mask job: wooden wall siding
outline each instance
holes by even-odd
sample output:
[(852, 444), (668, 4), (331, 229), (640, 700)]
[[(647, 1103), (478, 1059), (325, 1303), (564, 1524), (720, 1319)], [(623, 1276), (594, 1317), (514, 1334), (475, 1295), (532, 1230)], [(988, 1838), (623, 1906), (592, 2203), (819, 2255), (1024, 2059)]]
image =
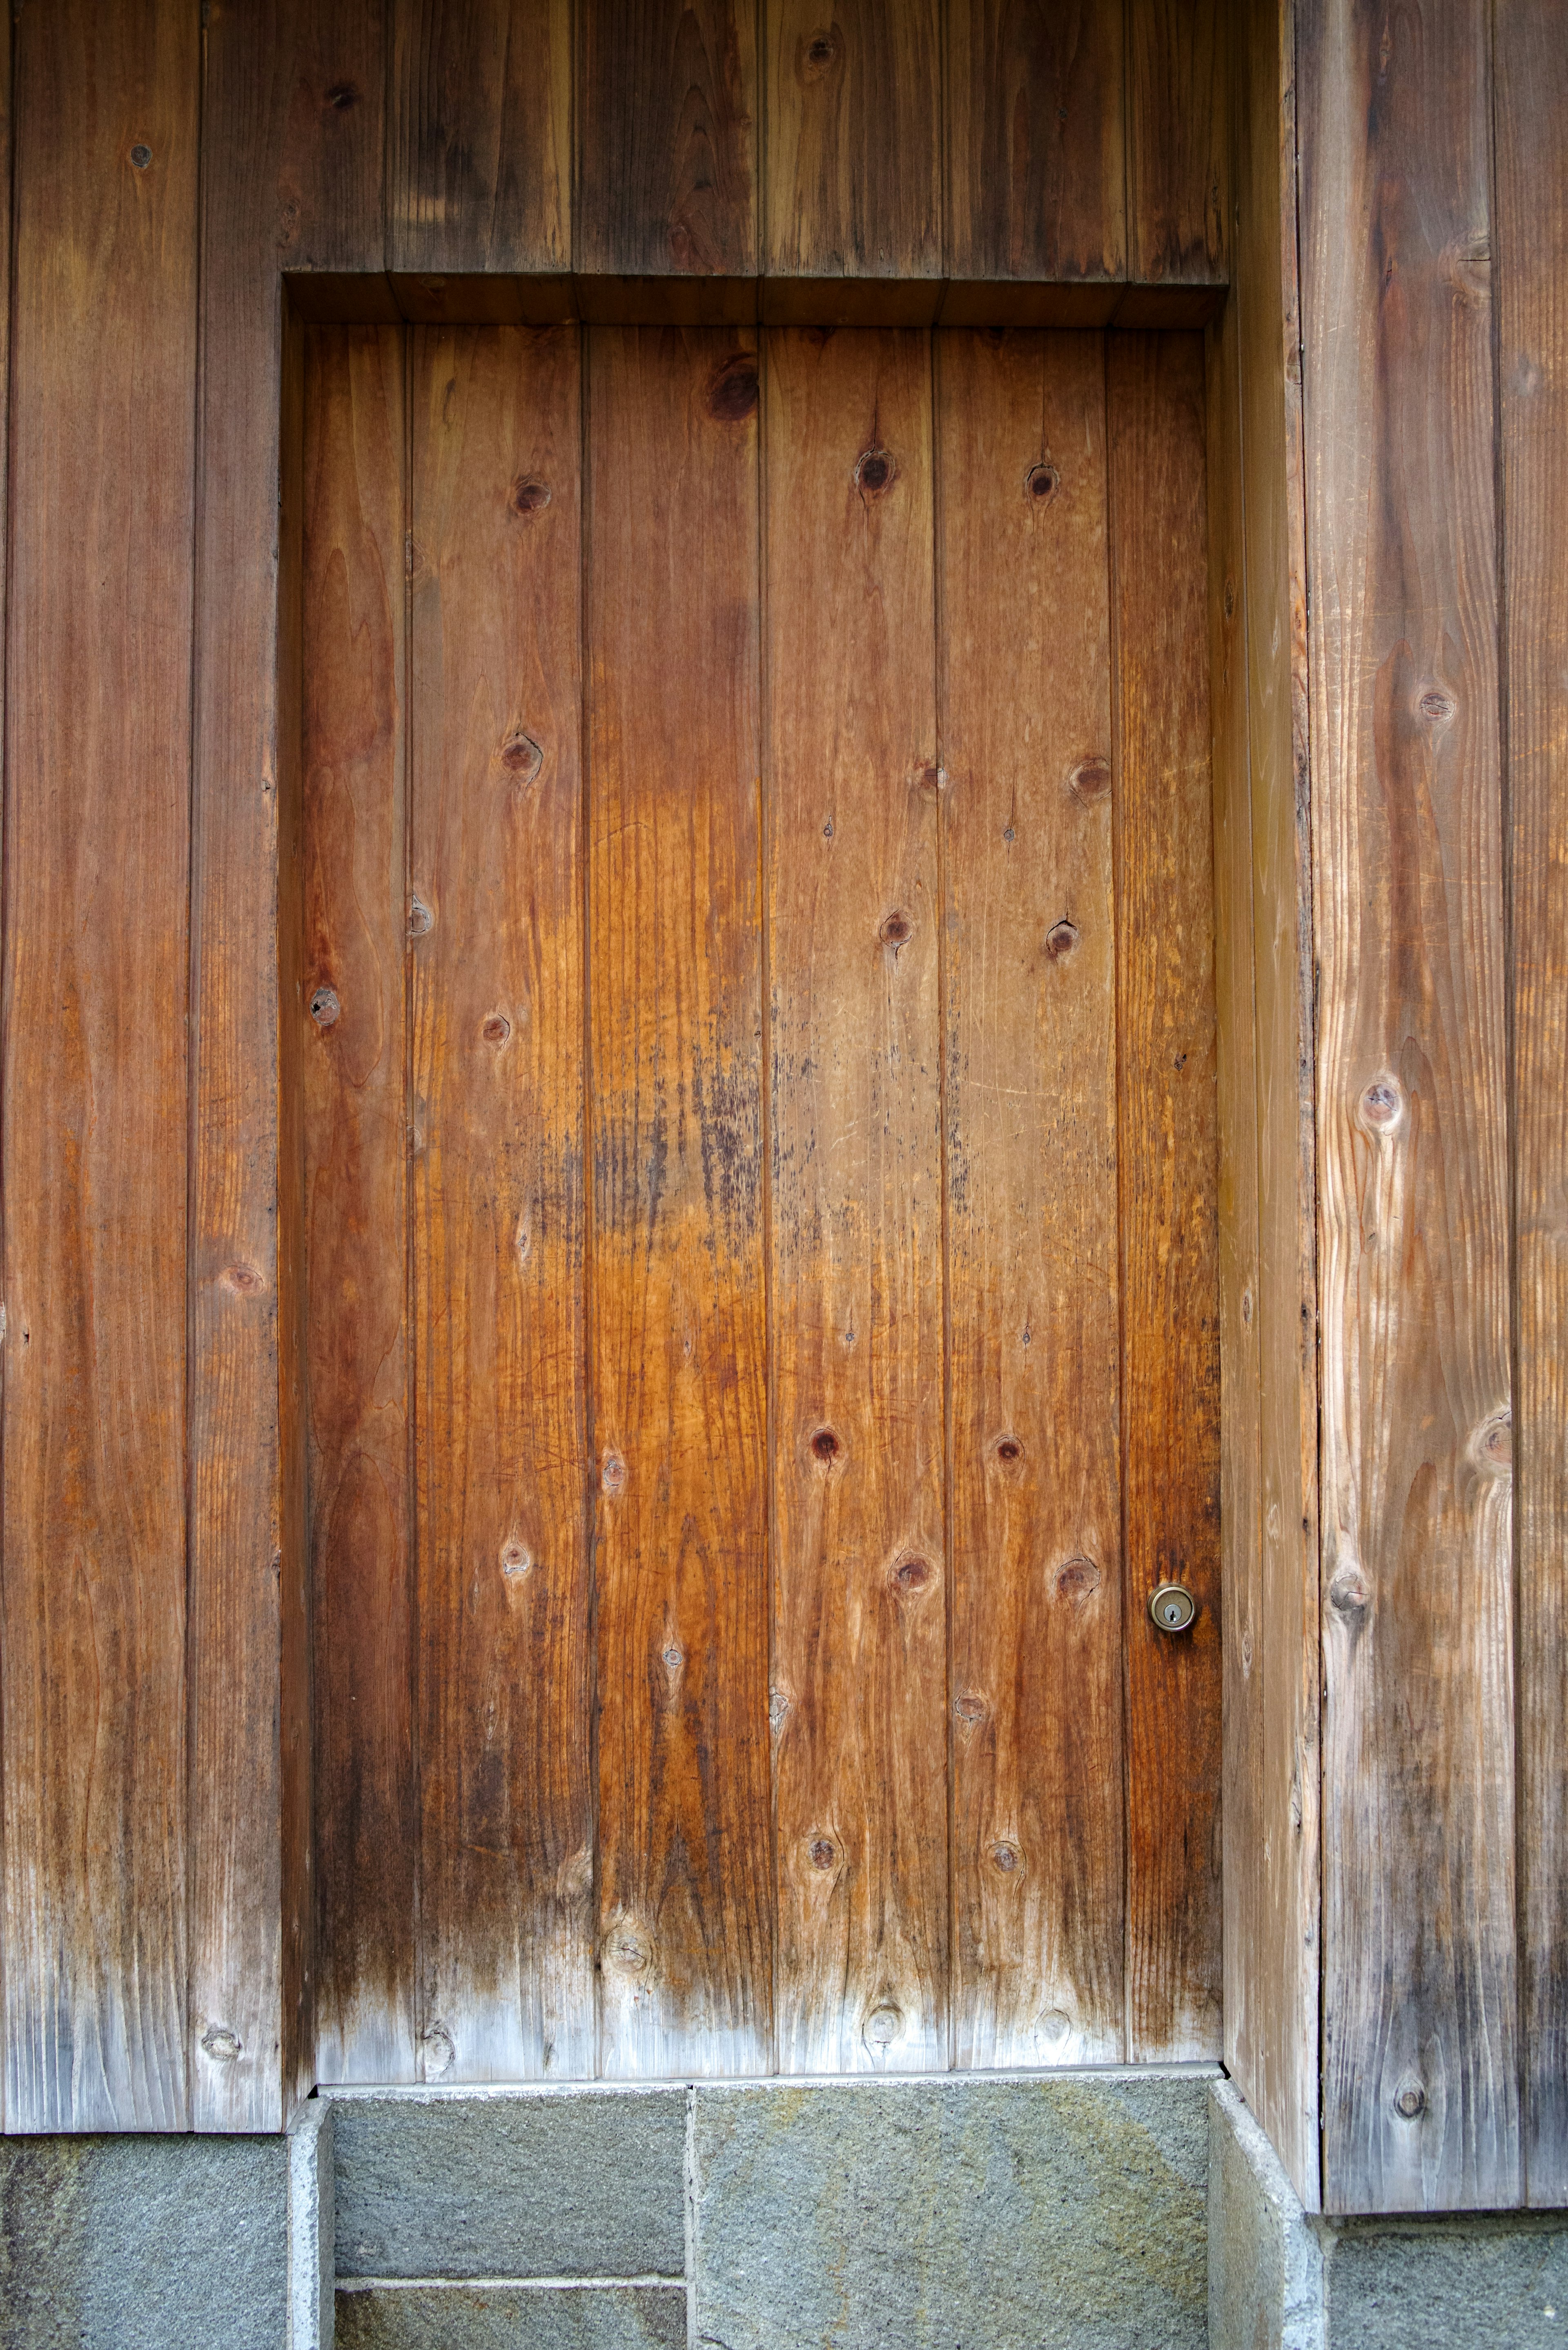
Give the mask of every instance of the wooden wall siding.
[[(1167, 288), (1223, 278), (1229, 242), (1229, 115), (1227, 95), (1234, 17), (1244, 26), (1249, 11), (1240, 1), (1233, 12), (1226, 0), (1127, 0), (1127, 173), (1129, 274), (1135, 280)], [(1158, 323), (1150, 308), (1136, 323)]]
[[(1127, 1597), (1122, 1644), (1127, 1678), (1127, 2052), (1133, 2062), (1218, 2052), (1220, 2044), (1220, 1388), (1213, 886), (1208, 665), (1203, 345), (1196, 336), (1113, 337), (1107, 351), (1107, 431), (1112, 594), (1116, 872), (1123, 1512)], [(1147, 1596), (1163, 1580), (1186, 1583), (1200, 1607), (1191, 1633), (1174, 1642), (1152, 1624)]]
[(1096, 336), (940, 337), (940, 746), (945, 782), (946, 1022), (952, 1480), (953, 2061), (977, 2066), (1118, 2061), (1125, 2048), (1122, 1557), (1116, 1214), (1116, 940), (1104, 338)]
[(947, 1563), (944, 1549), (942, 1211), (930, 338), (916, 332), (770, 335), (766, 384), (766, 619), (774, 1553), (773, 1713), (778, 1868), (777, 2063), (789, 2073), (945, 2067), (948, 1904)]
[[(326, 2077), (437, 2079), (929, 2069), (1215, 2054), (1215, 1218), (1199, 339), (1148, 336), (1124, 349), (1097, 337), (788, 330), (587, 329), (312, 329), (306, 364), (304, 962), (296, 1021), (305, 1070), (320, 1911), (318, 2066)], [(1125, 1809), (1123, 1649), (1161, 1572), (1186, 1574), (1207, 1611), (1193, 1643), (1148, 1637), (1133, 1669), (1130, 1728), (1146, 1779)]]
[(1234, 287), (1210, 352), (1210, 619), (1214, 692), (1220, 1170), (1226, 1757), (1223, 1778), (1225, 2061), (1279, 2149), (1304, 2203), (1318, 2208), (1319, 1700), (1314, 991), (1306, 719), (1299, 313), (1297, 309), (1293, 9), (1284, 5), (1249, 12), (1245, 37), (1231, 52)]
[(1562, 456), (1568, 432), (1568, 199), (1562, 165), (1568, 140), (1568, 72), (1559, 12), (1546, 0), (1499, 10), (1496, 20), (1494, 265), (1498, 282), (1508, 809), (1511, 816), (1517, 1283), (1514, 1452), (1518, 1519), (1521, 2043), (1524, 2101), (1522, 2159), (1528, 2201), (1545, 2207), (1568, 2203), (1568, 1664), (1563, 1529), (1568, 1523), (1568, 1263), (1563, 1245), (1568, 1184), (1568, 607), (1561, 562), (1568, 515)]
[(595, 0), (579, 11), (578, 46), (576, 266), (586, 274), (749, 276), (758, 267), (757, 8), (744, 0)]
[(186, 2056), (185, 1416), (186, 988), (196, 252), (197, 26), (189, 13), (63, 5), (16, 26), (16, 120), (30, 126), (16, 196), (16, 299), (12, 330), (5, 921), (5, 1352), (4, 1699), (5, 2122), (12, 2130), (183, 2127), (191, 2116)]
[(1316, 933), (1320, 970), (1318, 1104), (1323, 1373), (1324, 2201), (1335, 2210), (1512, 2205), (1521, 2191), (1517, 2034), (1507, 1076), (1491, 319), (1489, 11), (1480, 4), (1370, 16), (1344, 0), (1309, 0), (1300, 16), (1303, 323), (1306, 348)]
[(942, 276), (941, 36), (938, 0), (844, 0), (825, 16), (815, 0), (766, 0), (763, 100), (765, 125), (764, 268), (770, 275), (920, 278)]
[[(387, 122), (387, 267), (392, 276), (472, 279), (485, 273), (551, 273), (568, 268), (572, 251), (571, 129), (573, 85), (572, 10), (568, 0), (389, 0), (390, 101)], [(463, 292), (472, 302), (479, 291), (469, 283)]]

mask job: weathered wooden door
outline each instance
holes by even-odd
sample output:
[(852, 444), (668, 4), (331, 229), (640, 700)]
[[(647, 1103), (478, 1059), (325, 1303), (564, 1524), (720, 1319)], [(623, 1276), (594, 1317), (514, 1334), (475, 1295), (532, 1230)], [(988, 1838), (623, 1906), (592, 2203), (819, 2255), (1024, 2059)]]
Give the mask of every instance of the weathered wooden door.
[[(321, 2078), (430, 2079), (923, 2069), (1216, 2055), (1219, 2050), (1218, 1283), (1202, 346), (1195, 335), (494, 328), (312, 329), (306, 362), (303, 1032)], [(1147, 1597), (1168, 1576), (1198, 1596), (1191, 1631), (1156, 1630)]]

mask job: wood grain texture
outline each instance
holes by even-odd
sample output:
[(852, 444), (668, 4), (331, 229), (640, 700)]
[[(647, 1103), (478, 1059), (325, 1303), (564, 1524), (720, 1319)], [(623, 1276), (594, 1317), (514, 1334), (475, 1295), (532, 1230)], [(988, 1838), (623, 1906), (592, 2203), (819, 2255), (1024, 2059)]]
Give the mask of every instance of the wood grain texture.
[[(12, 192), (13, 189), (12, 49), (9, 43), (0, 43), (0, 413), (8, 419), (12, 263)], [(0, 1324), (0, 1622), (4, 1621), (4, 1418), (6, 1356), (4, 1326)], [(4, 929), (6, 911), (4, 889), (5, 792), (0, 779), (0, 987), (7, 986)], [(0, 586), (0, 745), (5, 742), (5, 660), (9, 644), (5, 634), (4, 588)], [(9, 578), (6, 558), (9, 479), (0, 480), (0, 583)], [(0, 1164), (0, 1276), (5, 1265), (4, 1167)], [(4, 1011), (0, 1005), (0, 1138), (4, 1137)], [(0, 1906), (0, 2018), (4, 2017), (4, 1960), (5, 1936), (4, 1910)], [(0, 2054), (0, 2130), (5, 2126), (5, 2064)], [(3, 1768), (4, 1667), (0, 1660), (0, 1772)], [(0, 1902), (4, 1897), (4, 1861), (0, 1852)], [(4, 1797), (0, 1794), (0, 1840), (4, 1835)]]
[(947, 2063), (948, 1818), (940, 1002), (930, 355), (928, 337), (911, 333), (774, 331), (766, 342), (765, 567), (775, 1565), (772, 1703), (778, 1848), (777, 2063), (785, 2073), (941, 2069)]
[(1521, 2196), (1515, 1970), (1509, 1230), (1491, 340), (1487, 10), (1480, 4), (1369, 16), (1344, 0), (1311, 0), (1300, 16), (1304, 367), (1312, 429), (1307, 479), (1319, 1062), (1324, 1728), (1324, 2186), (1330, 2210), (1506, 2207)]
[(1498, 11), (1495, 41), (1496, 225), (1501, 444), (1507, 787), (1511, 813), (1517, 1313), (1514, 1446), (1519, 1590), (1519, 1925), (1525, 2199), (1542, 2208), (1568, 2203), (1568, 1117), (1563, 1073), (1568, 1065), (1568, 592), (1560, 558), (1568, 520), (1562, 454), (1568, 433), (1568, 68), (1558, 11), (1542, 0)]
[(308, 1852), (283, 1835), (285, 1765), (307, 1744), (308, 1688), (279, 1682), (284, 1632), (305, 1608), (298, 1352), (283, 1354), (278, 1332), (301, 1250), (297, 1183), (283, 1167), (279, 999), (279, 784), (293, 753), (279, 737), (280, 269), (381, 267), (384, 56), (379, 7), (350, 0), (327, 14), (289, 4), (212, 0), (204, 36), (202, 294), (192, 1006), (193, 1085), (190, 1466), (192, 2120), (199, 2129), (274, 2129), (311, 2076)]
[(935, 0), (846, 0), (826, 14), (814, 0), (767, 0), (763, 12), (763, 97), (766, 122), (763, 268), (783, 275), (940, 278), (943, 269), (941, 164), (942, 51)]
[(946, 789), (946, 1109), (952, 1427), (954, 2061), (962, 2067), (1118, 2061), (1123, 2052), (1123, 1766), (1115, 932), (1104, 345), (1101, 337), (952, 333), (940, 338), (940, 723)]
[(1226, 0), (1127, 0), (1127, 275), (1133, 282), (1163, 285), (1223, 280), (1227, 273), (1229, 196), (1227, 86), (1231, 15)]
[(410, 1509), (406, 990), (404, 337), (398, 328), (310, 328), (306, 342), (303, 559), (304, 694), (301, 891), (304, 911), (300, 1000), (292, 1004), (303, 1098), (310, 1555), (314, 1625), (315, 1853), (317, 1913), (315, 2064), (320, 2080), (414, 2080), (416, 1875), (412, 1699), (414, 1656)]
[(387, 207), (388, 270), (421, 274), (565, 271), (571, 262), (571, 127), (573, 50), (570, 0), (392, 0)]
[(185, 1323), (188, 899), (198, 90), (197, 26), (190, 11), (152, 5), (103, 11), (66, 1), (18, 21), (5, 802), (4, 1051), (5, 1388), (3, 1630), (5, 2122), (11, 2131), (183, 2129), (191, 2119), (186, 2056)]
[(581, 390), (577, 329), (417, 329), (412, 369), (411, 847), (413, 1250), (420, 1713), (421, 2050), (425, 2079), (481, 2080), (588, 2074), (594, 2064), (592, 1754), (589, 1730), (584, 1284), (584, 1010), (579, 637)]
[[(1317, 1310), (1313, 941), (1293, 73), (1293, 0), (1247, 16), (1248, 39), (1236, 57), (1234, 257), (1245, 538), (1243, 607), (1252, 856), (1252, 977), (1256, 1003), (1259, 1278), (1254, 1302), (1259, 1370), (1262, 1492), (1261, 1614), (1253, 1636), (1254, 1674), (1260, 1679), (1262, 1744), (1251, 1786), (1258, 1899), (1248, 1949), (1232, 1940), (1226, 1972), (1226, 2014), (1246, 2031), (1244, 2087), (1308, 2209), (1319, 2208), (1319, 2002), (1321, 1939)], [(1227, 1907), (1237, 1890), (1227, 1867)]]
[[(1127, 2060), (1213, 2057), (1220, 2046), (1220, 1385), (1213, 883), (1208, 648), (1203, 348), (1196, 335), (1111, 337), (1107, 380), (1116, 745), (1118, 1112), (1127, 1792)], [(1194, 1627), (1176, 1639), (1155, 1629), (1147, 1606), (1154, 1586), (1165, 1579), (1185, 1582), (1199, 1603)]]
[(767, 2071), (773, 2051), (766, 1536), (759, 824), (757, 374), (753, 335), (597, 328), (589, 334), (587, 577), (592, 1263), (588, 1323), (595, 1441), (601, 2070), (610, 2077)]
[(577, 31), (576, 267), (585, 275), (751, 275), (758, 267), (756, 14), (749, 0), (579, 0)]
[(1124, 0), (949, 0), (945, 21), (946, 198), (947, 270), (957, 280), (1120, 278), (1127, 258), (1124, 119)]

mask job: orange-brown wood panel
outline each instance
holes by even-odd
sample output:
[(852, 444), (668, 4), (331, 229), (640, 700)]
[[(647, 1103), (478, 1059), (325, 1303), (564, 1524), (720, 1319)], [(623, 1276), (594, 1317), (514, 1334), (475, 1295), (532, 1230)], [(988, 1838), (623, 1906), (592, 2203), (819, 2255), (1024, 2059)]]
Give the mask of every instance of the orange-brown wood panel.
[(1228, 0), (1127, 0), (1127, 227), (1129, 277), (1158, 287), (1224, 280), (1229, 243), (1227, 83), (1231, 37)]
[(577, 32), (576, 254), (578, 271), (615, 276), (753, 275), (757, 267), (757, 166), (756, 10), (747, 0), (579, 0)]
[(940, 752), (945, 775), (947, 1165), (952, 1411), (954, 2061), (978, 2066), (1117, 2061), (1123, 2053), (1123, 1783), (1115, 917), (1104, 338), (949, 332), (939, 336)]
[(766, 874), (769, 951), (774, 1570), (773, 1686), (778, 1862), (777, 2061), (784, 2073), (940, 2069), (947, 2062), (948, 1825), (939, 906), (929, 337), (919, 332), (771, 332), (765, 370)]
[(592, 1756), (589, 1722), (584, 1288), (584, 1014), (579, 641), (581, 390), (577, 328), (415, 330), (412, 348), (412, 735), (409, 918), (412, 970), (412, 1225), (420, 1709), (421, 2056), (425, 2079), (481, 2080), (590, 2074), (594, 2059)]
[(310, 1558), (314, 1630), (315, 1865), (318, 1924), (315, 2015), (316, 2074), (322, 2080), (413, 2080), (416, 1898), (408, 1383), (404, 746), (404, 336), (396, 328), (308, 329), (304, 382), (302, 847), (302, 999), (292, 1005), (303, 1101)]
[[(1208, 650), (1204, 359), (1197, 335), (1113, 335), (1107, 369), (1113, 638), (1115, 646), (1119, 1204), (1122, 1297), (1127, 1825), (1127, 2059), (1214, 2057), (1220, 2045), (1220, 1402), (1214, 934)], [(1155, 1628), (1147, 1605), (1156, 1585), (1182, 1582), (1198, 1602), (1193, 1627), (1174, 1636)]]
[(1491, 312), (1490, 18), (1483, 0), (1370, 17), (1345, 0), (1303, 0), (1299, 20), (1303, 363), (1311, 431), (1307, 480), (1316, 930), (1324, 1586), (1324, 2194), (1334, 2211), (1482, 2208), (1516, 2203), (1521, 2194), (1516, 1982), (1508, 1133)]
[(65, 0), (17, 20), (4, 919), (5, 1355), (3, 1648), (5, 2126), (12, 2130), (182, 2129), (191, 2120), (186, 2047), (185, 1356), (188, 910), (199, 61), (195, 15), (158, 4), (103, 10)]
[(1540, 2207), (1568, 2203), (1568, 588), (1561, 561), (1568, 524), (1563, 452), (1568, 444), (1568, 48), (1553, 0), (1526, 0), (1496, 14), (1496, 281), (1499, 288), (1509, 806), (1511, 813), (1517, 1345), (1514, 1447), (1518, 1519), (1521, 2014), (1526, 2200)]
[(1043, 5), (1043, 0), (949, 0), (945, 22), (947, 163), (947, 270), (955, 280), (1120, 278), (1126, 266), (1123, 0), (1065, 0), (1065, 5)]
[(773, 2051), (761, 1030), (757, 365), (753, 337), (708, 330), (600, 328), (589, 335), (587, 608), (591, 1082), (589, 1334), (595, 1459), (601, 2070), (612, 2076), (765, 2072)]
[(935, 0), (846, 0), (826, 11), (814, 0), (767, 0), (763, 11), (763, 102), (766, 117), (763, 269), (783, 276), (939, 279), (943, 268), (941, 160), (942, 53)]
[(388, 127), (387, 266), (395, 277), (406, 272), (441, 281), (421, 288), (428, 299), (450, 293), (455, 303), (472, 304), (483, 297), (483, 285), (445, 286), (449, 273), (468, 280), (482, 273), (565, 272), (571, 263), (572, 25), (569, 0), (391, 0), (391, 105)]
[(283, 328), (278, 268), (380, 268), (384, 72), (380, 7), (358, 0), (325, 11), (211, 0), (204, 35), (202, 291), (192, 1003), (193, 1086), (190, 1452), (192, 2117), (197, 2128), (275, 2129), (314, 2074), (309, 2027), (308, 1676), (279, 1666), (303, 1658), (306, 1596), (301, 1348), (279, 1341), (296, 1310), (304, 1246), (298, 1156), (280, 1054), (279, 863), (279, 824), (289, 826), (299, 711), (279, 690), (296, 667), (286, 616), (280, 639), (277, 556)]

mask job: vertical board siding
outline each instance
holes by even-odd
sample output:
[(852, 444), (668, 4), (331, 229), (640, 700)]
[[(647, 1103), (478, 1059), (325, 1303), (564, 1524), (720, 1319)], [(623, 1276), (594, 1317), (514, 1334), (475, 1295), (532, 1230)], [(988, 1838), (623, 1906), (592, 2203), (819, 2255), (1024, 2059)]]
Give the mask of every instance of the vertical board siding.
[(587, 563), (592, 1265), (588, 1325), (595, 1450), (601, 2066), (610, 2077), (767, 2071), (773, 2053), (767, 1613), (758, 760), (758, 380), (754, 337), (606, 328), (589, 335)]
[(418, 330), (413, 338), (409, 935), (412, 973), (411, 1145), (420, 1711), (421, 2074), (426, 2080), (508, 2080), (593, 2069), (592, 1811), (585, 1503), (583, 943), (579, 639), (581, 390), (577, 328)]
[[(1127, 1824), (1127, 2056), (1130, 2061), (1216, 2056), (1220, 2049), (1220, 1395), (1214, 992), (1202, 343), (1196, 335), (1113, 336), (1107, 348), (1113, 638), (1115, 646), (1119, 1215), (1122, 1295)], [(1199, 1604), (1193, 1628), (1173, 1638), (1152, 1625), (1148, 1596), (1165, 1579), (1187, 1584)]]
[(571, 261), (572, 19), (570, 0), (391, 0), (391, 102), (389, 118), (387, 262), (389, 272), (427, 275), (566, 271)]
[(1568, 516), (1563, 452), (1568, 444), (1568, 51), (1554, 0), (1521, 0), (1495, 13), (1496, 270), (1498, 278), (1508, 807), (1511, 814), (1517, 1305), (1514, 1455), (1518, 1518), (1519, 1914), (1525, 2199), (1542, 2208), (1568, 2203), (1568, 587), (1562, 564)]
[(185, 1317), (188, 927), (198, 61), (194, 12), (153, 5), (105, 11), (64, 1), (17, 20), (16, 270), (11, 373), (3, 1095), (5, 1201), (3, 1635), (5, 2118), (10, 2130), (182, 2129), (191, 2119), (186, 2056)]
[(1512, 2204), (1521, 2193), (1516, 2009), (1509, 1231), (1491, 330), (1487, 10), (1480, 3), (1369, 16), (1343, 0), (1311, 0), (1301, 11), (1303, 256), (1308, 442), (1322, 1290), (1324, 1723), (1324, 2199), (1331, 2210), (1446, 2210)]
[(1135, 281), (1165, 286), (1224, 280), (1230, 217), (1227, 83), (1231, 68), (1231, 11), (1225, 0), (1127, 0), (1127, 224), (1128, 275)]
[(301, 1350), (289, 1337), (303, 1242), (297, 1125), (290, 1102), (288, 1026), (280, 1039), (279, 831), (296, 822), (298, 709), (286, 689), (299, 664), (278, 577), (283, 332), (279, 267), (379, 267), (384, 70), (380, 8), (371, 0), (341, 0), (333, 9), (212, 0), (203, 37), (200, 442), (191, 1002), (193, 1087), (190, 1321), (191, 1903), (190, 2014), (192, 2124), (200, 2129), (274, 2130), (315, 2074), (308, 2012), (311, 1868), (302, 1823), (308, 1810), (308, 1673), (281, 1670), (303, 1648), (306, 1602)]
[(757, 270), (757, 70), (755, 0), (577, 0), (576, 265), (579, 272), (628, 275), (752, 275)]
[(1123, 2054), (1123, 1772), (1115, 932), (1104, 342), (1100, 337), (950, 333), (939, 338), (940, 734), (946, 785), (946, 1101), (952, 1412), (954, 2061), (975, 2067), (1116, 2061)]
[(1123, 0), (1070, 0), (1054, 6), (1019, 5), (1017, 0), (949, 0), (945, 25), (948, 272), (958, 281), (1015, 277), (1115, 279), (1126, 267)]
[(302, 838), (302, 993), (286, 1013), (297, 1029), (303, 1102), (310, 1556), (314, 1626), (315, 1859), (319, 1929), (315, 2011), (316, 2075), (322, 2080), (412, 2080), (416, 1905), (408, 1388), (404, 747), (404, 341), (397, 328), (312, 328), (306, 340), (304, 409)]
[(763, 268), (774, 274), (853, 277), (940, 277), (943, 265), (941, 182), (942, 59), (937, 0), (844, 0), (826, 12), (814, 0), (766, 0), (763, 8), (763, 101), (766, 120)]
[(940, 2069), (947, 2063), (948, 1793), (946, 1585), (943, 1518), (942, 1232), (930, 350), (922, 333), (772, 333), (766, 370), (765, 572), (773, 1270), (774, 1619), (772, 1698), (778, 1840), (778, 2065), (787, 2073)]

